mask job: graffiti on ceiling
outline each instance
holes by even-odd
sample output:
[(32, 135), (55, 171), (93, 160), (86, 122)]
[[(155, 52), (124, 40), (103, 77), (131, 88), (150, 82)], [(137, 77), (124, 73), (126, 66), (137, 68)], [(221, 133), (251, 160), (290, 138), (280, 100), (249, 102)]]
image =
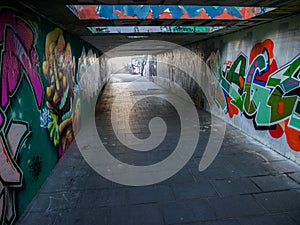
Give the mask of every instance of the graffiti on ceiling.
[(215, 31), (223, 28), (223, 26), (94, 26), (92, 27), (88, 27), (88, 28), (92, 33), (97, 34), (116, 34), (123, 33), (121, 34), (138, 33), (211, 33)]
[(185, 5), (67, 5), (67, 8), (81, 20), (106, 20), (129, 19), (137, 20), (140, 19), (179, 19), (222, 20), (245, 20), (265, 13), (275, 9), (276, 8), (258, 7), (248, 7), (226, 6), (207, 6)]

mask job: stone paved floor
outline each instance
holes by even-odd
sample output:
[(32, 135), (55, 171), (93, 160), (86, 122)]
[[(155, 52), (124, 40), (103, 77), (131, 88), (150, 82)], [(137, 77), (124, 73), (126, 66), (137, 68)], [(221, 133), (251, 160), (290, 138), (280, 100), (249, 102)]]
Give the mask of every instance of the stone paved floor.
[[(198, 146), (193, 156), (185, 166), (174, 176), (160, 183), (143, 187), (126, 186), (114, 183), (98, 175), (85, 161), (75, 143), (68, 151), (59, 162), (41, 189), (17, 224), (43, 225), (50, 224), (72, 225), (76, 224), (85, 225), (158, 225), (162, 224), (227, 225), (293, 225), (300, 224), (300, 167), (250, 138), (229, 124), (226, 129), (225, 140), (217, 157), (207, 170), (199, 172), (197, 168), (205, 146), (207, 142), (210, 126), (210, 116), (207, 112), (198, 111), (201, 126)], [(130, 116), (130, 126), (135, 135), (139, 138), (145, 138), (149, 136), (148, 123), (153, 116), (160, 116), (165, 120), (168, 127), (166, 138), (154, 151), (141, 153), (124, 147), (117, 139), (110, 125), (110, 112), (112, 102), (120, 90), (127, 89), (131, 93), (129, 97), (165, 94), (171, 95), (154, 84), (138, 76), (119, 75), (112, 79), (113, 83), (108, 84), (96, 107), (96, 121), (99, 135), (112, 155), (122, 161), (134, 165), (148, 165), (161, 161), (169, 155), (176, 144), (174, 140), (179, 137), (178, 126), (179, 128), (178, 116), (172, 105), (163, 100), (157, 98), (147, 99), (136, 106)], [(131, 81), (136, 81), (139, 90), (128, 86)]]

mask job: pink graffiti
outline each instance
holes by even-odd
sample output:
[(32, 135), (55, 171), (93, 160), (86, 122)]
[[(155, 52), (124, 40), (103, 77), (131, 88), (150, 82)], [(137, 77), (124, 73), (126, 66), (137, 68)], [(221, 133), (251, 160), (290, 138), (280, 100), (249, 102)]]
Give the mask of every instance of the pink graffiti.
[(1, 100), (1, 107), (4, 108), (9, 104), (9, 97), (15, 93), (22, 78), (22, 69), (23, 69), (33, 90), (36, 102), (39, 108), (41, 107), (43, 94), (43, 88), (37, 71), (38, 59), (36, 51), (33, 45), (34, 43), (34, 34), (27, 24), (11, 12), (5, 11), (0, 16), (0, 40), (3, 44), (3, 48), (1, 68)]
[(22, 184), (22, 172), (18, 166), (15, 161), (19, 150), (28, 133), (28, 129), (27, 125), (19, 123), (11, 123), (11, 124), (5, 137), (0, 134), (0, 225), (4, 221), (9, 224), (15, 219), (15, 212), (14, 208), (15, 206), (13, 198), (13, 189), (10, 187), (20, 187)]
[[(34, 95), (37, 106), (40, 108), (42, 104), (43, 94), (43, 88), (38, 74), (37, 67), (39, 62), (34, 44), (34, 35), (28, 24), (13, 14), (13, 11), (0, 11), (0, 41), (2, 49), (0, 54), (0, 96), (1, 94), (0, 103), (0, 224), (12, 224), (16, 217), (15, 200), (14, 196), (15, 188), (22, 186), (22, 182), (23, 174), (16, 161), (18, 152), (27, 136), (28, 132), (28, 126), (19, 122), (12, 122), (7, 126), (5, 118), (6, 109), (10, 102), (10, 98), (12, 98), (17, 91), (22, 78), (26, 76)], [(7, 129), (5, 135), (3, 130), (4, 124)]]

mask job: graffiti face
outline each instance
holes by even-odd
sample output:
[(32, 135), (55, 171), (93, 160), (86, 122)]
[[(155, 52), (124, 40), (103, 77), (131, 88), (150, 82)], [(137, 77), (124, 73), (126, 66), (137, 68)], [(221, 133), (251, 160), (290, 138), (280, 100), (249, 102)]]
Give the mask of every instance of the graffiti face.
[(214, 87), (213, 87), (215, 99), (217, 103), (231, 118), (242, 113), (248, 118), (253, 120), (254, 125), (256, 129), (267, 129), (273, 138), (280, 138), (285, 132), (288, 145), (295, 151), (300, 151), (300, 77), (299, 73), (300, 69), (300, 55), (298, 55), (282, 67), (278, 68), (274, 56), (273, 51), (274, 45), (272, 40), (268, 39), (263, 42), (255, 44), (251, 51), (249, 59), (249, 65), (247, 69), (247, 57), (241, 53), (231, 65), (226, 67), (227, 71), (221, 71), (221, 62), (219, 52), (209, 59), (209, 64), (212, 69)]

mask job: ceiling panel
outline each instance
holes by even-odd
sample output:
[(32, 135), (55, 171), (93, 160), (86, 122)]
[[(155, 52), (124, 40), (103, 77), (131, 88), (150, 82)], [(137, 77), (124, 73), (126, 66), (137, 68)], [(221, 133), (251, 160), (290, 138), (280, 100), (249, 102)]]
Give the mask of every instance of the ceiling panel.
[[(90, 26), (153, 26), (184, 25), (188, 26), (192, 25), (211, 26), (226, 26), (226, 28), (215, 32), (211, 34), (183, 35), (176, 34), (146, 34), (150, 37), (146, 40), (160, 40), (172, 42), (182, 45), (202, 40), (216, 36), (221, 35), (267, 22), (289, 15), (299, 13), (300, 9), (300, 0), (289, 0), (285, 1), (279, 0), (224, 0), (220, 1), (216, 0), (146, 0), (147, 1), (139, 0), (53, 0), (49, 1), (31, 0), (20, 0), (19, 2), (59, 26), (80, 37), (93, 45), (101, 51), (105, 52), (116, 47), (136, 40), (129, 39), (126, 35), (94, 35), (85, 27)], [(242, 21), (224, 20), (217, 21), (211, 20), (137, 20), (93, 20), (79, 21), (74, 14), (69, 11), (66, 6), (68, 4), (155, 4), (179, 4), (184, 5), (188, 4), (195, 5), (237, 6), (249, 6), (272, 7), (278, 7), (278, 9), (250, 19), (246, 22)], [(142, 46), (138, 46), (132, 45), (130, 50), (127, 54), (134, 54), (135, 51), (140, 54), (143, 50), (151, 51), (151, 48), (146, 48)], [(126, 51), (119, 54), (126, 54)], [(157, 49), (152, 50), (157, 52)]]

